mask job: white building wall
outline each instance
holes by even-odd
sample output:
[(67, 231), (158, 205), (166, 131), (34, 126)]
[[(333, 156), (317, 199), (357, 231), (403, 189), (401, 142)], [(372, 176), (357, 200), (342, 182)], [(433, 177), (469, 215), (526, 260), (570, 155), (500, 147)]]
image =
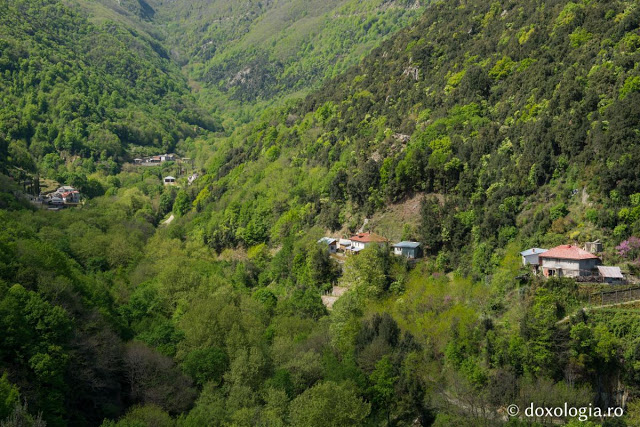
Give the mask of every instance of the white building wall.
[(540, 254), (536, 253), (538, 254), (533, 254), (525, 256), (523, 256), (523, 263), (525, 266), (529, 264), (536, 265), (540, 264), (539, 263), (539, 256)]
[(577, 260), (573, 260), (550, 258), (542, 258), (542, 266), (543, 270), (546, 269), (562, 270), (562, 276), (571, 277), (575, 277), (580, 275), (582, 270), (582, 276), (587, 271), (591, 270), (598, 265), (598, 259)]

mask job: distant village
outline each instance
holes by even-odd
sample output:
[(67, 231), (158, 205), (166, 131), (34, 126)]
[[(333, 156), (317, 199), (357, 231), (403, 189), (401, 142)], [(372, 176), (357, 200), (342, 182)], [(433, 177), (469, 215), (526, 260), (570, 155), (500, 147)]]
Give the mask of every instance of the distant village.
[[(139, 166), (157, 166), (167, 162), (175, 162), (181, 165), (189, 165), (193, 170), (194, 163), (192, 158), (181, 158), (175, 154), (161, 154), (157, 155), (144, 157), (134, 159), (134, 165)], [(167, 176), (163, 177), (163, 185), (168, 186), (173, 186), (177, 185), (177, 178), (168, 174)], [(195, 172), (187, 177), (187, 182), (190, 186), (200, 175)], [(179, 171), (186, 172), (184, 168), (179, 168)]]
[(48, 194), (42, 194), (37, 198), (33, 200), (33, 203), (39, 204), (43, 207), (47, 207), (52, 210), (58, 210), (67, 207), (73, 207), (78, 206), (81, 202), (81, 195), (78, 190), (71, 186), (62, 186), (53, 192)]
[(166, 162), (172, 161), (187, 160), (191, 160), (186, 158), (181, 160), (176, 154), (160, 154), (162, 155), (146, 156), (148, 157), (136, 158), (134, 160), (134, 164), (142, 166), (156, 166), (159, 164)]
[[(83, 198), (79, 190), (71, 186), (61, 186), (54, 191), (49, 193), (41, 193), (38, 197), (28, 196), (29, 200), (35, 205), (50, 210), (58, 210), (69, 207), (74, 207), (82, 204)], [(187, 177), (187, 184), (190, 185), (199, 177), (199, 173), (193, 171), (193, 161), (189, 158), (180, 158), (175, 154), (162, 154), (140, 158), (135, 158), (133, 164), (137, 166), (157, 166), (167, 162), (175, 162), (179, 164), (178, 170), (179, 174), (184, 173), (191, 169)], [(163, 185), (168, 186), (178, 186), (176, 177), (168, 175), (162, 178)], [(32, 181), (24, 181), (30, 185)], [(187, 164), (190, 168), (182, 167)]]

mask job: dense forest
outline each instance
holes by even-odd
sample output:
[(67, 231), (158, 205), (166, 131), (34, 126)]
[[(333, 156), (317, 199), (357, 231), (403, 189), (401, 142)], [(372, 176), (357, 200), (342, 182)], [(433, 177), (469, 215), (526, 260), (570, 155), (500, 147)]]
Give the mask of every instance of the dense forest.
[(0, 52), (1, 134), (6, 143), (6, 154), (0, 163), (0, 167), (14, 166), (32, 172), (38, 169), (44, 175), (64, 180), (77, 169), (82, 175), (101, 170), (112, 175), (119, 170), (119, 164), (137, 150), (144, 152), (155, 150), (172, 151), (180, 139), (197, 135), (200, 129), (215, 131), (221, 129), (217, 120), (200, 110), (188, 93), (187, 86), (177, 67), (169, 61), (165, 49), (152, 39), (111, 22), (92, 24), (80, 14), (57, 1), (2, 1), (3, 12), (0, 21), (2, 48)]
[[(334, 2), (312, 6), (299, 2), (212, 2), (0, 0), (0, 157), (0, 425), (192, 426), (503, 425), (640, 426), (640, 304), (584, 309), (594, 295), (613, 286), (561, 278), (541, 279), (522, 266), (520, 250), (601, 239), (605, 262), (637, 277), (640, 269), (640, 9), (634, 1), (442, 1), (425, 6), (402, 1)], [(348, 236), (363, 226), (392, 240), (416, 240), (423, 243), (426, 257), (414, 263), (392, 255), (387, 246), (368, 248), (340, 262), (316, 242), (323, 236)], [(79, 187), (86, 199), (80, 207), (55, 211), (36, 208), (23, 193), (25, 175)], [(569, 407), (624, 408), (624, 417), (508, 417), (508, 405)], [(173, 151), (195, 160), (196, 180), (178, 175), (178, 186), (163, 185), (163, 177), (178, 170), (172, 161), (147, 168), (128, 164), (132, 157)], [(265, 73), (234, 87), (232, 75), (255, 66)], [(348, 289), (329, 310), (320, 298), (336, 286)]]
[(205, 105), (216, 106), (239, 122), (246, 122), (274, 101), (314, 88), (323, 81), (338, 74), (357, 62), (363, 55), (382, 40), (419, 16), (425, 0), (326, 0), (319, 3), (297, 0), (231, 2), (224, 0), (178, 0), (162, 2), (155, 19), (166, 24), (168, 43), (176, 60), (186, 66), (189, 75), (198, 83), (198, 97)]

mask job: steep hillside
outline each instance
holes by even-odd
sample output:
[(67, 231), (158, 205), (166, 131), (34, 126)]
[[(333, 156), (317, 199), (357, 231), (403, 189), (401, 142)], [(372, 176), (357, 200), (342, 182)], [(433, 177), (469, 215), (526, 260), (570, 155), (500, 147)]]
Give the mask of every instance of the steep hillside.
[[(205, 237), (216, 247), (243, 242), (249, 245), (272, 239), (283, 218), (295, 218), (296, 227), (309, 222), (338, 230), (345, 219), (360, 214), (369, 215), (384, 206), (421, 192), (445, 195), (445, 209), (429, 204), (419, 233), (435, 253), (449, 253), (451, 266), (471, 266), (477, 257), (479, 273), (488, 269), (485, 258), (517, 236), (532, 243), (554, 244), (570, 236), (574, 239), (592, 223), (615, 242), (639, 230), (638, 216), (621, 209), (636, 206), (632, 195), (640, 192), (637, 137), (640, 116), (638, 20), (640, 12), (628, 2), (600, 3), (545, 2), (528, 4), (480, 5), (474, 3), (433, 5), (420, 23), (383, 44), (361, 63), (294, 106), (265, 116), (259, 123), (239, 132), (228, 142), (217, 144), (210, 163), (210, 182), (195, 201), (200, 210), (210, 200), (212, 204), (195, 222), (209, 223)], [(243, 222), (220, 212), (234, 200), (252, 213)], [(258, 239), (244, 239), (240, 233), (261, 217), (262, 231)], [(590, 194), (587, 207), (569, 196), (576, 187)], [(229, 229), (230, 240), (218, 244), (218, 228)], [(560, 221), (574, 205), (576, 215), (569, 221)], [(278, 210), (267, 207), (279, 199)]]
[(318, 85), (328, 77), (334, 76), (356, 62), (383, 39), (405, 25), (420, 14), (424, 2), (412, 0), (370, 0), (366, 1), (340, 0), (309, 2), (295, 0), (230, 2), (225, 0), (205, 1), (178, 1), (164, 1), (158, 9), (157, 21), (166, 23), (166, 31), (177, 59), (186, 65), (190, 75), (208, 90), (204, 95), (206, 102), (225, 108), (245, 109), (257, 101), (268, 102)]
[[(171, 151), (179, 140), (199, 133), (199, 129), (213, 130), (220, 129), (213, 118), (201, 112), (189, 95), (185, 79), (171, 62), (165, 49), (147, 34), (108, 18), (91, 23), (77, 11), (59, 2), (43, 0), (39, 1), (4, 1), (1, 5), (4, 11), (0, 19), (1, 48), (0, 53), (0, 135), (6, 155), (1, 159), (3, 170), (12, 165), (34, 172), (40, 164), (43, 175), (56, 176), (60, 167), (79, 158), (75, 165), (86, 173), (99, 168), (111, 173), (118, 171), (118, 163), (129, 156), (131, 151)], [(60, 174), (69, 173), (68, 168), (61, 167)]]
[[(4, 95), (4, 123), (0, 134), (12, 148), (3, 163), (65, 181), (78, 165), (88, 174), (98, 170), (115, 173), (123, 161), (137, 154), (173, 150), (177, 142), (186, 138), (222, 130), (221, 115), (232, 128), (236, 119), (251, 120), (266, 105), (315, 86), (355, 62), (383, 38), (405, 25), (420, 12), (420, 4), (372, 1), (364, 2), (337, 1), (312, 4), (290, 1), (269, 3), (201, 2), (169, 2), (134, 0), (72, 0), (61, 3), (43, 2), (7, 2), (0, 26), (4, 46), (1, 90)], [(184, 65), (189, 78), (184, 77), (175, 60)], [(198, 103), (189, 95), (190, 90), (198, 95)], [(33, 62), (19, 67), (21, 59)], [(46, 97), (48, 107), (40, 104)], [(69, 163), (80, 158), (75, 167)], [(53, 73), (57, 79), (44, 77)]]

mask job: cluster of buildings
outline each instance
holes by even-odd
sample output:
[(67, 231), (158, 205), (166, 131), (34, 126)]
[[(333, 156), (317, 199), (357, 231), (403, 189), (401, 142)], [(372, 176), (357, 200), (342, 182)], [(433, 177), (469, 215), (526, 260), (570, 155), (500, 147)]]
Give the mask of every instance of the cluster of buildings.
[[(562, 245), (549, 249), (534, 247), (521, 252), (523, 266), (531, 268), (537, 274), (541, 274), (545, 277), (570, 277), (582, 282), (599, 282), (613, 284), (626, 283), (627, 280), (618, 266), (604, 266), (602, 260), (597, 254), (603, 251), (602, 243), (598, 240), (594, 242), (588, 242), (582, 248), (575, 245)], [(330, 253), (346, 254), (355, 255), (365, 248), (373, 245), (384, 246), (389, 245), (389, 241), (385, 238), (374, 233), (363, 232), (355, 234), (349, 238), (342, 238), (322, 237), (317, 243), (325, 246)], [(407, 241), (401, 241), (390, 246), (394, 255), (404, 257), (408, 259), (417, 259), (423, 257), (423, 250), (421, 242)]]
[(523, 265), (531, 267), (535, 273), (540, 273), (546, 277), (571, 277), (583, 281), (595, 281), (614, 284), (625, 283), (625, 278), (621, 271), (620, 267), (602, 265), (602, 259), (595, 253), (602, 252), (602, 244), (598, 241), (587, 243), (584, 248), (573, 245), (560, 245), (551, 249), (537, 248), (531, 248), (521, 252)]
[[(155, 166), (160, 165), (166, 162), (177, 162), (176, 171), (178, 175), (186, 174), (189, 170), (189, 165), (193, 170), (194, 164), (193, 159), (185, 157), (181, 158), (175, 154), (162, 154), (134, 159), (134, 164), (140, 166)], [(177, 178), (171, 175), (163, 177), (163, 185), (168, 186), (177, 185)], [(199, 176), (196, 171), (187, 177), (188, 185), (191, 185)]]
[[(178, 179), (173, 176), (169, 175), (170, 176), (165, 176), (163, 179), (163, 183), (165, 186), (168, 185), (177, 185), (177, 180)], [(200, 175), (196, 172), (187, 177), (187, 181), (188, 185), (192, 185), (199, 176)]]
[(150, 156), (142, 158), (134, 158), (134, 164), (138, 165), (149, 166), (157, 165), (165, 162), (172, 161), (176, 161), (180, 158), (174, 154), (162, 154), (160, 155)]
[[(348, 239), (342, 238), (338, 239), (329, 237), (324, 237), (318, 240), (318, 244), (326, 245), (329, 253), (356, 254), (367, 247), (374, 245), (383, 246), (388, 245), (389, 241), (385, 238), (374, 233), (363, 232), (355, 234)], [(420, 242), (404, 241), (391, 245), (394, 255), (403, 256), (409, 259), (415, 259), (423, 257), (422, 247)]]
[(69, 186), (61, 186), (54, 192), (46, 195), (42, 197), (42, 202), (48, 204), (48, 205), (61, 206), (67, 205), (71, 206), (76, 205), (80, 202), (80, 192), (73, 187)]

